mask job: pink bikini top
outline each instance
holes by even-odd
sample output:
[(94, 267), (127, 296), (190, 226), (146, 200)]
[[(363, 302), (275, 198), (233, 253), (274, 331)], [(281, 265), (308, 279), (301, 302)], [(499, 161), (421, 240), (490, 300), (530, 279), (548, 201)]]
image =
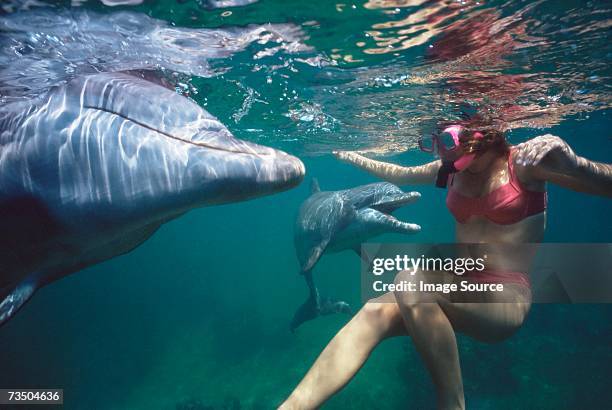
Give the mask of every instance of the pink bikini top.
[(509, 182), (492, 191), (485, 196), (472, 198), (461, 194), (452, 188), (454, 173), (449, 185), (446, 201), (447, 206), (458, 222), (465, 223), (473, 215), (483, 216), (495, 223), (505, 225), (514, 224), (529, 216), (543, 212), (547, 205), (547, 192), (530, 191), (522, 187), (515, 174), (512, 158), (512, 151), (509, 152), (508, 158)]

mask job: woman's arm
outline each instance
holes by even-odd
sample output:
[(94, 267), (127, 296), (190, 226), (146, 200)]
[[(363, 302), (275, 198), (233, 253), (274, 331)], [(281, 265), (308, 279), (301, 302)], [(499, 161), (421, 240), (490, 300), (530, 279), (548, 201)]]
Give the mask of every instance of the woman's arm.
[(524, 167), (528, 175), (535, 179), (551, 182), (566, 188), (581, 192), (597, 195), (612, 197), (612, 164), (595, 162), (576, 155), (568, 144), (559, 137), (548, 134), (536, 138), (516, 146), (515, 162)]
[(352, 164), (377, 177), (398, 185), (417, 184), (434, 184), (438, 171), (441, 165), (441, 160), (434, 161), (420, 166), (405, 167), (385, 162), (373, 160), (351, 151), (341, 151), (339, 152), (333, 152), (335, 156), (342, 161)]

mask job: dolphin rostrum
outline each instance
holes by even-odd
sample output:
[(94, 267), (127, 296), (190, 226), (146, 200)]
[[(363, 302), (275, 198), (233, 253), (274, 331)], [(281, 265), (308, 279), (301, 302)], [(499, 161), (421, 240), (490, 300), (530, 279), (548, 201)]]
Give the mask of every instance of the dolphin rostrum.
[(0, 324), (5, 322), (41, 287), (68, 274), (132, 250), (152, 235), (160, 225), (196, 207), (240, 201), (285, 190), (301, 183), (305, 170), (300, 160), (283, 152), (236, 139), (222, 123), (191, 100), (155, 83), (124, 73), (102, 73), (77, 77), (37, 98), (17, 101), (0, 107)]
[(340, 312), (349, 314), (350, 308), (346, 302), (333, 300), (326, 297), (321, 297), (313, 281), (312, 270), (324, 252), (337, 252), (349, 249), (355, 250), (359, 255), (361, 243), (384, 233), (401, 233), (410, 234), (419, 232), (421, 228), (417, 225), (400, 221), (391, 215), (393, 211), (417, 200), (421, 195), (417, 192), (404, 192), (396, 186), (386, 182), (369, 184), (350, 189), (338, 191), (321, 191), (317, 181), (312, 180), (311, 195), (301, 206), (295, 225), (294, 242), (301, 269), (309, 288), (309, 298), (296, 311), (290, 326), (293, 331), (304, 322), (315, 318), (320, 315)]

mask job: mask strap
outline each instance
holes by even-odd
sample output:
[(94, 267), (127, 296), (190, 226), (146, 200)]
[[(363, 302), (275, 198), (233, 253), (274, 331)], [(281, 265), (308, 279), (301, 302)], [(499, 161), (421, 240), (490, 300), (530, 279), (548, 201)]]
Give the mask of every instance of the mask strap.
[(441, 166), (438, 172), (436, 180), (436, 187), (443, 188), (447, 188), (448, 178), (450, 174), (458, 172), (454, 165), (453, 161), (443, 161)]

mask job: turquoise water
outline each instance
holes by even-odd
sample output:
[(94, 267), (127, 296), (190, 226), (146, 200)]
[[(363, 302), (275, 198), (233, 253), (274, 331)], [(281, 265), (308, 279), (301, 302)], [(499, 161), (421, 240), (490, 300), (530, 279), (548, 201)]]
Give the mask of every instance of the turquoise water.
[[(316, 176), (324, 190), (342, 189), (374, 181), (371, 177), (332, 158), (329, 152), (337, 148), (368, 149), (386, 153), (391, 161), (411, 166), (431, 159), (413, 148), (416, 136), (431, 127), (436, 117), (458, 117), (461, 110), (474, 110), (483, 94), (512, 129), (510, 139), (514, 143), (548, 132), (564, 137), (579, 155), (610, 163), (612, 147), (608, 90), (610, 51), (604, 31), (595, 24), (611, 17), (604, 2), (544, 2), (524, 11), (525, 28), (510, 22), (500, 27), (527, 47), (510, 50), (502, 61), (491, 60), (502, 51), (475, 48), (481, 61), (488, 60), (494, 80), (477, 82), (486, 88), (477, 94), (467, 74), (482, 76), (481, 67), (444, 64), (423, 57), (445, 30), (423, 43), (387, 53), (365, 53), (382, 47), (364, 33), (378, 30), (385, 39), (402, 37), (399, 27), (371, 27), (389, 21), (398, 21), (438, 3), (424, 2), (418, 7), (369, 8), (329, 2), (308, 4), (265, 1), (237, 8), (205, 9), (196, 1), (152, 1), (135, 7), (110, 8), (89, 0), (83, 6), (106, 14), (121, 9), (145, 13), (181, 26), (197, 27), (292, 22), (304, 30), (300, 41), (312, 49), (253, 60), (253, 55), (269, 46), (255, 44), (234, 56), (212, 62), (213, 68), (233, 67), (223, 74), (189, 78), (191, 96), (224, 122), (239, 137), (286, 150), (301, 157), (307, 168), (306, 182), (291, 191), (253, 201), (196, 210), (162, 227), (151, 239), (131, 253), (79, 272), (41, 290), (0, 332), (0, 387), (63, 387), (66, 409), (269, 409), (280, 403), (292, 390), (332, 336), (349, 320), (345, 315), (327, 316), (304, 324), (295, 335), (289, 332), (289, 320), (307, 294), (293, 246), (293, 223), (299, 205), (309, 194), (308, 181)], [(514, 336), (501, 344), (485, 345), (459, 336), (467, 406), (472, 409), (599, 409), (611, 402), (612, 356), (612, 307), (605, 305), (534, 305), (525, 326)], [(409, 339), (399, 338), (383, 342), (352, 382), (324, 407), (331, 409), (434, 409), (433, 386)], [(550, 186), (546, 242), (611, 242), (612, 228), (610, 201)], [(424, 231), (410, 241), (440, 242), (453, 241), (453, 219), (444, 207), (444, 191), (424, 186), (420, 202), (397, 212), (398, 218), (421, 224)], [(320, 288), (359, 307), (359, 259), (351, 252), (323, 256), (315, 271)], [(478, 5), (470, 13), (489, 10), (499, 22), (527, 7), (527, 1)], [(519, 75), (521, 117), (502, 97), (510, 92), (502, 85)], [(295, 61), (319, 56), (330, 64), (318, 67)], [(405, 241), (403, 236), (385, 235), (381, 241)], [(242, 105), (247, 94), (262, 102)], [(469, 14), (452, 17), (458, 21), (471, 18)], [(54, 2), (55, 7), (67, 6), (67, 2)]]

